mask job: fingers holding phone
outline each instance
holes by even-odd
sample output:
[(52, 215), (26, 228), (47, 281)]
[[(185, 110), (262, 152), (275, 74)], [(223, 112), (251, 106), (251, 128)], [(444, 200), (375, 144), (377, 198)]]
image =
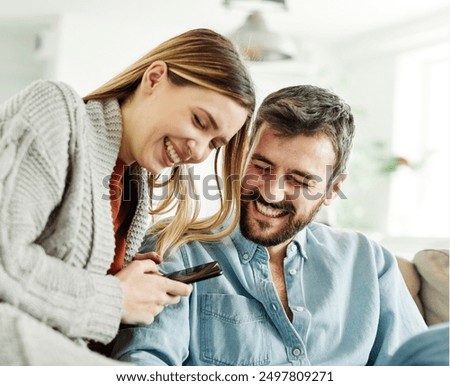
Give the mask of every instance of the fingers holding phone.
[(156, 315), (160, 313), (166, 305), (175, 304), (179, 302), (181, 296), (188, 296), (192, 290), (192, 286), (173, 280), (169, 280), (160, 274), (157, 266), (155, 262), (149, 259), (135, 260), (122, 270), (116, 274), (122, 286), (123, 294), (122, 322), (128, 324), (147, 324), (152, 323)]

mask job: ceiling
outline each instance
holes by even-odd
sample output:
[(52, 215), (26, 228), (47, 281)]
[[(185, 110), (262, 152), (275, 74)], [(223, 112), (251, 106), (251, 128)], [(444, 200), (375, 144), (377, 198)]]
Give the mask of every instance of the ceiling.
[(334, 40), (350, 38), (357, 35), (413, 21), (428, 15), (449, 14), (449, 0), (443, 0), (287, 0), (287, 10), (267, 1), (245, 0), (232, 0), (232, 7), (228, 9), (223, 5), (223, 0), (130, 0), (126, 2), (118, 0), (0, 0), (0, 24), (12, 26), (21, 25), (32, 20), (66, 13), (77, 12), (93, 15), (146, 19), (157, 28), (163, 25), (165, 29), (171, 26), (202, 27), (213, 28), (220, 32), (229, 32), (244, 22), (247, 15), (256, 7), (262, 11), (270, 28), (296, 36)]

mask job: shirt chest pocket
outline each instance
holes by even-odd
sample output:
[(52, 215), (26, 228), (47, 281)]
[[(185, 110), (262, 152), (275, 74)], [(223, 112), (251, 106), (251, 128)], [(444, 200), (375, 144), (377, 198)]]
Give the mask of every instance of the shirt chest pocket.
[(270, 345), (267, 336), (267, 316), (261, 304), (252, 299), (237, 295), (211, 294), (202, 294), (199, 299), (200, 307), (200, 334), (201, 360), (207, 364), (218, 365), (232, 365), (241, 366), (266, 365), (270, 363)]

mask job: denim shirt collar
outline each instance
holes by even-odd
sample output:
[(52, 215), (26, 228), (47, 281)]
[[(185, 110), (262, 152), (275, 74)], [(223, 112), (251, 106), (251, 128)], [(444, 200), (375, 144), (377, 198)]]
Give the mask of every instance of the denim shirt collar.
[[(264, 248), (264, 247), (249, 240), (245, 238), (242, 234), (238, 225), (233, 231), (230, 235), (230, 237), (237, 250), (241, 263), (244, 264), (248, 263), (252, 260), (255, 255), (257, 248)], [(305, 252), (306, 251), (307, 231), (307, 227), (306, 227), (295, 235), (294, 239), (288, 244), (286, 255), (290, 257), (294, 255), (307, 259), (308, 258)]]

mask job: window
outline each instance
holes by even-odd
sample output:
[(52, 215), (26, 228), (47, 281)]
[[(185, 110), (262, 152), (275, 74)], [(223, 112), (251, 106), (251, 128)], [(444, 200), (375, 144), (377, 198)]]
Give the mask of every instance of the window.
[(449, 88), (449, 56), (447, 43), (409, 52), (400, 56), (397, 65), (397, 77), (394, 113), (394, 134), (392, 146), (393, 153), (405, 159), (407, 165), (398, 168), (391, 176), (389, 207), (388, 234), (395, 236), (448, 237), (449, 231)]

